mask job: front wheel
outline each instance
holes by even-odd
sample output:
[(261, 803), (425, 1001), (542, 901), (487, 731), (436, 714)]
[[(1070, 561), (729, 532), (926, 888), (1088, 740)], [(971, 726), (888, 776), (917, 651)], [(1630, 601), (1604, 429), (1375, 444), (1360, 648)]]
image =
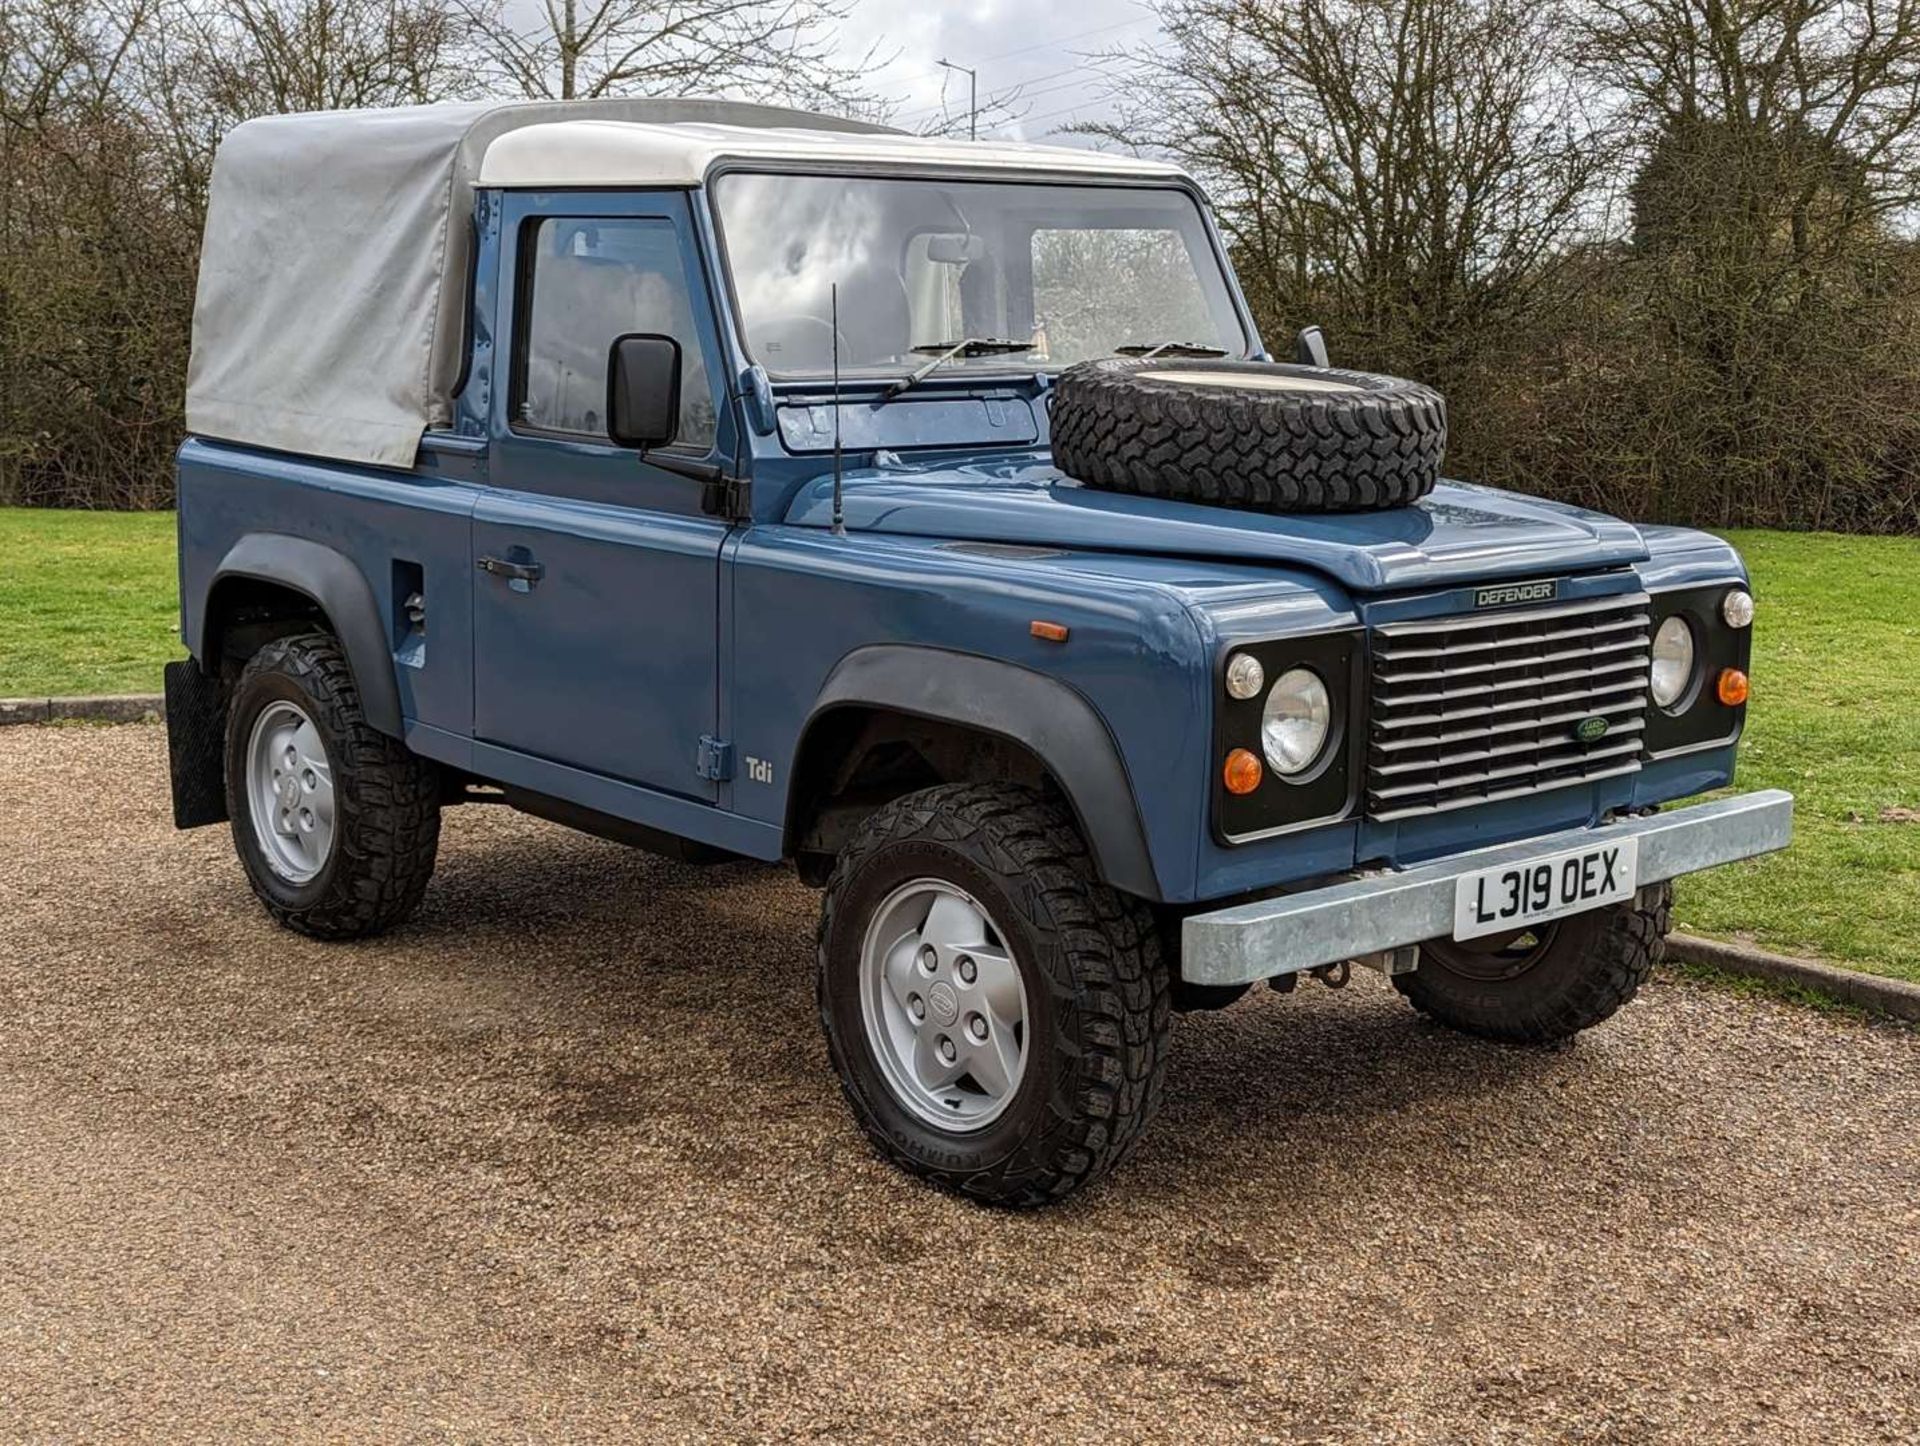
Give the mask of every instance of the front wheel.
[(1671, 918), (1671, 886), (1663, 883), (1642, 888), (1633, 901), (1565, 918), (1512, 934), (1468, 941), (1440, 939), (1423, 943), (1417, 969), (1393, 977), (1394, 985), (1419, 1009), (1439, 1022), (1478, 1036), (1516, 1043), (1545, 1043), (1565, 1039), (1608, 1018), (1630, 1000), (1662, 957)]
[(831, 1058), (855, 1116), (877, 1148), (902, 1168), (976, 1199), (1008, 1206), (1042, 1205), (1083, 1186), (1124, 1160), (1157, 1106), (1165, 1071), (1171, 1017), (1169, 985), (1151, 918), (1143, 906), (1099, 882), (1070, 815), (1033, 790), (1005, 785), (946, 785), (910, 795), (877, 811), (839, 858), (826, 890), (819, 936), (818, 1001)]
[(418, 906), (433, 870), (439, 835), (439, 789), (437, 769), (367, 723), (347, 661), (336, 640), (322, 632), (269, 641), (248, 663), (234, 688), (226, 741), (227, 800), (235, 846), (255, 894), (280, 924), (319, 939), (347, 939), (375, 934), (403, 920)]

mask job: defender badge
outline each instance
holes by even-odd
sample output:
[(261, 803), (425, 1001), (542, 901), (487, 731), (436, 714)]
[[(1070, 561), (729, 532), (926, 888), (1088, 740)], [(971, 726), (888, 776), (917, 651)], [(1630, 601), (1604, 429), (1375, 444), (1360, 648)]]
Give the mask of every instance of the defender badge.
[(1594, 716), (1582, 720), (1575, 728), (1575, 736), (1579, 741), (1591, 743), (1603, 738), (1610, 730), (1611, 724), (1607, 718), (1600, 716)]
[(1540, 581), (1497, 585), (1479, 588), (1474, 592), (1473, 605), (1476, 610), (1492, 607), (1516, 605), (1555, 600), (1558, 595), (1558, 579), (1549, 579)]

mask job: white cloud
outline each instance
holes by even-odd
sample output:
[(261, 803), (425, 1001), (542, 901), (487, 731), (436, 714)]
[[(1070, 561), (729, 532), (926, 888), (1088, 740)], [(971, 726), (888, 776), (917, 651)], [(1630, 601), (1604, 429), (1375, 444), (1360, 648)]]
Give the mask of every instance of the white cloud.
[(1102, 76), (1084, 59), (1088, 54), (1151, 42), (1160, 33), (1153, 15), (1137, 0), (1078, 0), (1072, 4), (1045, 4), (1040, 0), (858, 0), (838, 44), (842, 57), (853, 61), (871, 52), (888, 62), (871, 72), (871, 88), (898, 103), (897, 124), (915, 129), (945, 113), (963, 132), (968, 108), (967, 76), (940, 69), (940, 58), (978, 69), (981, 98), (1019, 90), (1020, 98), (1012, 108), (1019, 118), (992, 130), (992, 134), (1020, 140), (1067, 139), (1053, 133), (1076, 121), (1101, 119), (1111, 114)]

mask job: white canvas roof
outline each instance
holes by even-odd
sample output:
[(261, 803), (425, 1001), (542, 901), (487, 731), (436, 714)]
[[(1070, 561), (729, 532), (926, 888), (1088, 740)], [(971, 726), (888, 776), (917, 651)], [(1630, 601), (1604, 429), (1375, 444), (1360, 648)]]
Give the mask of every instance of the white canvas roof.
[(200, 266), (186, 400), (188, 429), (197, 435), (348, 461), (410, 468), (423, 430), (446, 424), (461, 363), (473, 186), (492, 142), (526, 127), (567, 129), (586, 120), (635, 122), (633, 129), (657, 134), (683, 122), (749, 135), (766, 126), (877, 133), (876, 128), (772, 108), (704, 100), (615, 100), (589, 102), (472, 104), (278, 116), (249, 121), (227, 135), (215, 159)]
[(965, 142), (886, 132), (860, 132), (693, 123), (665, 125), (578, 118), (530, 127), (492, 141), (481, 166), (479, 185), (506, 188), (539, 187), (686, 186), (699, 185), (718, 162), (759, 160), (913, 168), (964, 167), (1046, 173), (1146, 177), (1178, 176), (1181, 168), (1165, 162), (1081, 149), (1026, 144)]

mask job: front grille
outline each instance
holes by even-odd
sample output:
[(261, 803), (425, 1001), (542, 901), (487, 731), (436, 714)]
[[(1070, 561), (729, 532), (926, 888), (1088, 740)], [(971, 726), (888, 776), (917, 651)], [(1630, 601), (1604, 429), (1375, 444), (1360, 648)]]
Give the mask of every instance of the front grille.
[[(1370, 741), (1367, 784), (1367, 816), (1379, 822), (1443, 812), (1635, 772), (1640, 767), (1650, 661), (1648, 596), (1634, 594), (1585, 603), (1389, 624), (1374, 628)], [(1610, 725), (1601, 737), (1585, 742), (1575, 734), (1582, 721), (1599, 717)]]

